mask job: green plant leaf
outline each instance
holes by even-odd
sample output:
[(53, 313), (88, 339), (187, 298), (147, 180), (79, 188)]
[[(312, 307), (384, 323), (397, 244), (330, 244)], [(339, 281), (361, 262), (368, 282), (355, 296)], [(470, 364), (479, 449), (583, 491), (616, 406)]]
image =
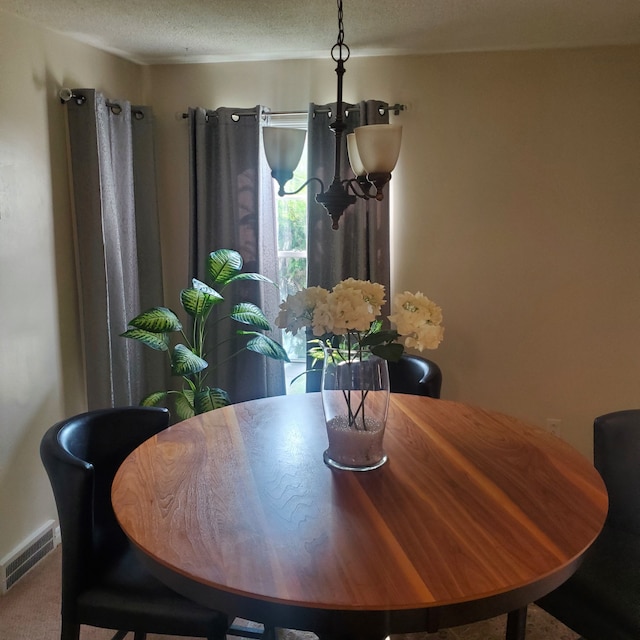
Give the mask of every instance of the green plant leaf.
[(151, 407), (160, 405), (165, 400), (167, 396), (167, 392), (158, 391), (148, 395), (141, 401), (140, 405)]
[(219, 297), (222, 301), (222, 296), (214, 289), (205, 283), (193, 277), (192, 282), (192, 288), (202, 291), (206, 293), (209, 293), (215, 297)]
[(227, 406), (231, 404), (228, 394), (223, 390), (219, 388), (207, 388), (195, 393), (194, 407), (197, 414), (203, 413), (222, 407)]
[(186, 312), (193, 318), (206, 318), (213, 307), (215, 305), (222, 301), (223, 297), (214, 290), (203, 283), (199, 283), (201, 286), (183, 289), (180, 294), (181, 303)]
[(382, 320), (380, 319), (375, 319), (371, 324), (368, 333), (371, 334), (377, 333), (381, 331), (382, 327)]
[(395, 330), (388, 330), (386, 331), (378, 331), (374, 333), (368, 334), (360, 341), (360, 346), (371, 346), (380, 345), (386, 343), (390, 343), (396, 340), (400, 334)]
[(251, 272), (245, 273), (240, 273), (234, 276), (227, 281), (226, 284), (229, 284), (236, 281), (248, 280), (253, 281), (259, 281), (264, 282), (275, 285), (273, 281), (267, 277), (257, 273)]
[(399, 361), (404, 351), (404, 345), (397, 343), (391, 343), (389, 344), (379, 345), (371, 347), (371, 352), (376, 355), (389, 361), (395, 362)]
[(236, 251), (228, 249), (221, 249), (210, 253), (207, 265), (207, 273), (212, 283), (224, 285), (241, 271), (243, 264), (242, 256)]
[(288, 362), (290, 361), (288, 356), (285, 350), (279, 343), (260, 333), (256, 333), (254, 337), (247, 343), (246, 348), (257, 353), (273, 359)]
[(172, 354), (171, 365), (172, 375), (181, 376), (185, 376), (200, 372), (209, 365), (206, 361), (195, 354), (184, 345), (177, 343)]
[(188, 391), (184, 391), (182, 392), (178, 392), (175, 401), (176, 414), (180, 420), (185, 420), (194, 416), (195, 412), (193, 404), (193, 393)]
[(162, 351), (167, 351), (169, 347), (169, 336), (165, 333), (155, 333), (141, 329), (137, 329), (129, 329), (120, 335), (123, 337), (136, 340), (155, 350)]
[(174, 312), (167, 308), (163, 307), (155, 307), (144, 312), (136, 317), (128, 323), (130, 326), (155, 333), (162, 333), (181, 330), (182, 326), (178, 318)]
[(251, 326), (257, 329), (268, 330), (271, 328), (270, 324), (263, 312), (259, 307), (254, 304), (245, 302), (234, 305), (229, 316), (238, 322)]

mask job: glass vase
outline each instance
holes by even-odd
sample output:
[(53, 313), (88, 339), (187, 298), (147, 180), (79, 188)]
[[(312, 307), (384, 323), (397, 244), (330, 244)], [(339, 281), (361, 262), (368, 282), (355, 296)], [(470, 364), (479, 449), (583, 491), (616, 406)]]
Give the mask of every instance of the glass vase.
[(389, 378), (387, 361), (367, 351), (327, 347), (324, 350), (324, 358), (321, 391), (323, 408), (329, 444), (328, 448), (324, 453), (324, 462), (331, 467), (344, 470), (365, 471), (376, 469), (388, 461), (383, 446), (389, 399)]

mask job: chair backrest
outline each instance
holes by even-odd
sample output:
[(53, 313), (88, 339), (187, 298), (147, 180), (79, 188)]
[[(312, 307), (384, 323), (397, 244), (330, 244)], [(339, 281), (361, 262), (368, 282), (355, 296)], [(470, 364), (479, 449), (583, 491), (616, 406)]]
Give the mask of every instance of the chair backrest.
[(391, 392), (426, 396), (434, 398), (440, 398), (442, 379), (442, 374), (438, 365), (432, 361), (415, 355), (403, 354), (399, 361), (388, 363)]
[(138, 445), (168, 426), (170, 413), (164, 408), (128, 407), (88, 412), (57, 423), (44, 434), (40, 447), (40, 454), (51, 483), (59, 516), (62, 541), (63, 606), (72, 606), (77, 596), (92, 580), (128, 542), (117, 522), (111, 503), (110, 492), (114, 475), (123, 461)]
[(609, 508), (606, 525), (640, 535), (640, 410), (626, 410), (610, 413), (596, 418), (594, 422), (594, 465), (602, 477), (609, 495)]

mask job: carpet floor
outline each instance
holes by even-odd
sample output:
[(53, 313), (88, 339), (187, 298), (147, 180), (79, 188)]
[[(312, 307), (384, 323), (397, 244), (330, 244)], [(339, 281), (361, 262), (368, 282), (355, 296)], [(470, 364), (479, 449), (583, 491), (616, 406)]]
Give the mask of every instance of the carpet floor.
[[(61, 549), (59, 546), (0, 598), (0, 640), (58, 640), (60, 632), (60, 593)], [(506, 616), (500, 616), (483, 622), (442, 630), (433, 634), (423, 633), (392, 637), (393, 640), (504, 640)], [(527, 640), (578, 640), (579, 636), (565, 627), (533, 604), (529, 609), (527, 624)], [(81, 632), (81, 640), (108, 640), (114, 635), (112, 631), (83, 626)], [(315, 640), (315, 634), (286, 630), (279, 632), (279, 640)], [(170, 640), (176, 636), (149, 634), (148, 640)]]

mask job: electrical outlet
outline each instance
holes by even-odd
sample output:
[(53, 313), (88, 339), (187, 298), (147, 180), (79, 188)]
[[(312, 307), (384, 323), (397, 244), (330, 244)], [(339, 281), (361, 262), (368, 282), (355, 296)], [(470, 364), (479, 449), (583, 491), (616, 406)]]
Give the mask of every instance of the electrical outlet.
[(554, 435), (559, 436), (560, 434), (561, 419), (557, 418), (547, 418), (546, 421), (547, 429)]

